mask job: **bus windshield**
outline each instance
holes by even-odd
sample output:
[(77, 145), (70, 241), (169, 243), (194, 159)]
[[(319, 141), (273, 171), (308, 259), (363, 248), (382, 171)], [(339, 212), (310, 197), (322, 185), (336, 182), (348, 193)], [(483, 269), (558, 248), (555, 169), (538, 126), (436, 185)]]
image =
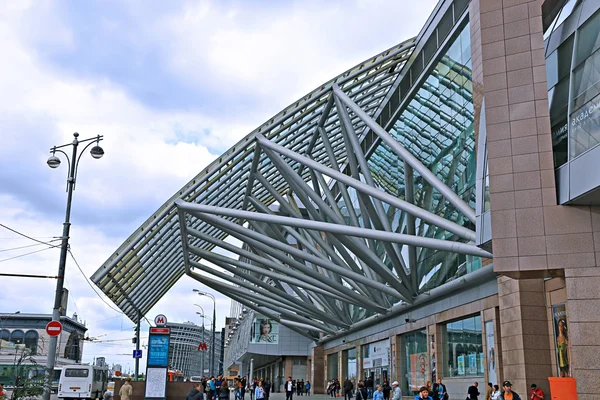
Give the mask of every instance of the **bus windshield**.
[(89, 375), (89, 370), (85, 369), (79, 369), (67, 368), (65, 371), (65, 377), (74, 378), (87, 378)]

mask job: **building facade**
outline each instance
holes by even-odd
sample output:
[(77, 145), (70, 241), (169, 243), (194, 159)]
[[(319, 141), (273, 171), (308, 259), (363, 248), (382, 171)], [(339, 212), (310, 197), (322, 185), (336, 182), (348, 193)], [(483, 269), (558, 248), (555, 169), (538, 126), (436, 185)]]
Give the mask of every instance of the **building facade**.
[[(0, 314), (0, 382), (10, 385), (14, 384), (17, 376), (27, 377), (30, 369), (40, 369), (46, 366), (49, 342), (50, 338), (45, 330), (46, 325), (52, 320), (52, 315), (38, 314), (14, 313), (12, 314)], [(58, 348), (56, 366), (60, 367), (81, 362), (86, 328), (84, 324), (74, 314), (73, 318), (65, 316), (60, 317), (63, 326), (63, 330), (58, 339)]]
[[(240, 362), (242, 374), (279, 376), (283, 355), (302, 357), (281, 348), (269, 355), (275, 360), (252, 356), (277, 348), (272, 344), (252, 343), (263, 335), (260, 321), (276, 322), (281, 333), (285, 328), (306, 340), (311, 353), (306, 357), (304, 373), (316, 392), (324, 392), (327, 380), (347, 378), (399, 381), (405, 395), (413, 394), (428, 381), (443, 377), (451, 398), (464, 398), (469, 385), (512, 381), (515, 391), (526, 397), (533, 382), (549, 394), (551, 378), (575, 378), (579, 397), (593, 399), (600, 376), (596, 331), (600, 323), (600, 196), (600, 113), (600, 0), (440, 0), (418, 35), (375, 56), (322, 85), (266, 122), (216, 160), (170, 199), (106, 261), (92, 279), (132, 319), (141, 310), (147, 312), (183, 273), (235, 300), (239, 325), (226, 336), (225, 367)], [(138, 284), (157, 296), (138, 296), (136, 291), (114, 285), (114, 280), (145, 276)], [(224, 241), (228, 235), (240, 240), (241, 247)]]
[[(192, 322), (178, 323), (168, 322), (167, 327), (171, 328), (169, 363), (169, 368), (177, 371), (181, 371), (184, 377), (188, 378), (192, 376), (209, 376), (218, 374), (218, 366), (221, 355), (221, 333), (217, 332), (215, 336), (215, 359), (212, 369), (210, 359), (212, 340), (212, 330), (197, 325)], [(202, 349), (199, 345), (206, 342), (207, 350)]]

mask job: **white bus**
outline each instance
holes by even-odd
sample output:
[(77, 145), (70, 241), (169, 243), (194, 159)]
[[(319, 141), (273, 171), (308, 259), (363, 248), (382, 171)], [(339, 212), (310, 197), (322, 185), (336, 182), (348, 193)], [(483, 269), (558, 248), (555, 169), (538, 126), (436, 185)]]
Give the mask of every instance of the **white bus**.
[(68, 365), (63, 367), (58, 387), (58, 398), (63, 399), (101, 399), (107, 387), (108, 377), (108, 371), (106, 367), (102, 367), (89, 365)]

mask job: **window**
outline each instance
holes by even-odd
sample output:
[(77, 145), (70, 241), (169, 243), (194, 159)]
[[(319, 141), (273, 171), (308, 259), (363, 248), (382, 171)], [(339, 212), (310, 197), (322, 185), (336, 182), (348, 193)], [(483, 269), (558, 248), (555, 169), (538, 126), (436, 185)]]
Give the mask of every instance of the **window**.
[(327, 355), (327, 367), (328, 373), (327, 375), (329, 380), (336, 379), (338, 378), (338, 356), (337, 352), (332, 354)]
[(85, 369), (81, 369), (67, 368), (65, 372), (65, 377), (74, 378), (87, 378), (89, 375), (89, 370)]
[(25, 335), (24, 343), (25, 343), (26, 348), (30, 350), (32, 355), (36, 355), (37, 354), (38, 334), (37, 332), (33, 330), (29, 330)]
[(10, 331), (6, 330), (7, 329), (2, 329), (0, 332), (0, 340), (9, 341), (10, 339)]
[(426, 330), (422, 330), (406, 334), (402, 336), (402, 349), (406, 372), (402, 378), (402, 389), (404, 393), (418, 394), (419, 388), (425, 385), (428, 380), (431, 380), (430, 365), (427, 343), (427, 335)]
[(478, 315), (449, 323), (443, 326), (442, 336), (444, 356), (444, 376), (450, 377), (475, 376), (484, 376), (484, 371), (482, 338), (481, 317)]
[(23, 344), (24, 340), (24, 335), (23, 331), (19, 330), (16, 330), (12, 332), (10, 341), (15, 344)]
[(578, 42), (575, 55), (576, 59), (575, 65), (577, 65), (589, 57), (593, 53), (600, 48), (600, 12), (589, 19), (580, 29)]

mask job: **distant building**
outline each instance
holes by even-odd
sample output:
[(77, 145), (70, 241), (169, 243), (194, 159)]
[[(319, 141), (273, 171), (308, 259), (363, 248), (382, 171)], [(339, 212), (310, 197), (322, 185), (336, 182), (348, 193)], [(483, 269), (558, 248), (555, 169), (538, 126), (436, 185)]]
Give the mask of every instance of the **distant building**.
[[(15, 313), (11, 314), (0, 314), (0, 383), (12, 384), (17, 376), (26, 377), (32, 368), (45, 367), (47, 361), (48, 347), (50, 338), (45, 331), (45, 327), (52, 319), (51, 314), (38, 314)], [(87, 329), (84, 324), (73, 318), (66, 316), (61, 316), (61, 322), (64, 328), (58, 339), (58, 349), (56, 361), (57, 367), (81, 362), (83, 349), (83, 339)]]
[[(185, 377), (195, 376), (212, 375), (218, 375), (219, 363), (221, 356), (221, 332), (217, 332), (215, 336), (216, 347), (215, 350), (215, 362), (213, 368), (210, 367), (210, 361), (212, 334), (211, 329), (205, 328), (203, 337), (203, 328), (191, 322), (181, 323), (173, 323), (169, 322), (167, 325), (171, 330), (169, 368), (183, 372)], [(206, 343), (208, 350), (202, 351), (197, 349), (201, 343)]]
[(95, 365), (102, 367), (107, 367), (107, 365), (105, 357), (97, 357), (96, 360)]

